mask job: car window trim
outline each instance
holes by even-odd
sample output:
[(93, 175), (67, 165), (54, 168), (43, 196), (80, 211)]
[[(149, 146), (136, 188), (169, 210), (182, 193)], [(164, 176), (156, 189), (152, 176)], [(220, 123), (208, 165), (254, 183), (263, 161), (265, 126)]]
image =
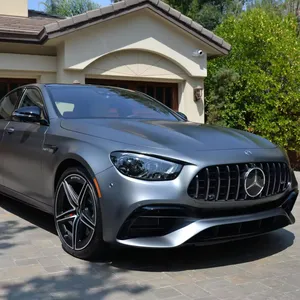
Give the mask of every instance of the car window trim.
[[(48, 113), (45, 101), (43, 97), (43, 95), (41, 91), (38, 87), (32, 86), (26, 86), (25, 88), (24, 86), (24, 91), (22, 96), (19, 101), (17, 105), (17, 109), (20, 108), (22, 101), (26, 94), (29, 89), (32, 89), (37, 90), (41, 98), (43, 104), (43, 108), (42, 110), (46, 120), (48, 124), (41, 124), (39, 125), (45, 126), (49, 126), (50, 122)], [(16, 109), (15, 107), (14, 111)]]
[(10, 96), (11, 94), (16, 92), (21, 89), (23, 89), (23, 92), (20, 98), (20, 100), (16, 101), (15, 106), (14, 104), (13, 110), (11, 114), (7, 120), (3, 119), (0, 119), (1, 120), (8, 121), (8, 122), (12, 121), (12, 113), (15, 111), (19, 104), (25, 93), (25, 89), (27, 89), (23, 86), (24, 87), (18, 87), (8, 93), (1, 98), (3, 99), (0, 99), (0, 107), (5, 98)]

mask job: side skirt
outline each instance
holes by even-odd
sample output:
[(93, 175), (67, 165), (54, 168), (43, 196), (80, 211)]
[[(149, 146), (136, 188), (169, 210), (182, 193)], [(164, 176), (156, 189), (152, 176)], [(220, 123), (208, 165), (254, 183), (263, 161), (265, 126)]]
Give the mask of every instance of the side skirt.
[(14, 191), (1, 185), (0, 186), (0, 194), (8, 198), (12, 198), (14, 200), (18, 201), (35, 208), (47, 213), (53, 215), (53, 207), (46, 204), (37, 200)]

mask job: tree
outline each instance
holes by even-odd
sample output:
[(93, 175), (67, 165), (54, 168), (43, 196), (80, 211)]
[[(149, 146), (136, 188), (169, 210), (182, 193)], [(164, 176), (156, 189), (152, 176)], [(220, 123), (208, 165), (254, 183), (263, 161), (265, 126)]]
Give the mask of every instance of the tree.
[(99, 5), (91, 0), (46, 0), (46, 2), (42, 2), (42, 3), (45, 7), (45, 12), (52, 15), (63, 16), (69, 17), (72, 16), (83, 13), (87, 11), (95, 9), (100, 7)]
[(300, 65), (300, 42), (296, 35), (297, 22), (294, 15), (287, 15), (283, 17), (276, 12), (257, 7), (247, 10), (238, 17), (228, 17), (216, 30), (216, 34), (222, 37), (233, 46), (229, 56), (210, 61), (208, 67), (208, 77), (206, 81), (206, 93), (207, 119), (208, 123), (214, 123), (249, 131), (264, 136), (279, 145), (289, 150), (300, 149), (300, 87), (299, 83)]
[[(238, 16), (244, 9), (251, 9), (255, 7), (260, 7), (268, 10), (277, 11), (280, 15), (292, 13), (298, 16), (298, 30), (300, 34), (300, 0), (183, 0), (164, 0), (165, 2), (202, 25), (209, 30), (214, 30), (225, 19), (230, 15)], [(117, 2), (120, 0), (112, 0), (112, 2)]]
[(224, 17), (224, 14), (220, 11), (219, 7), (212, 5), (214, 4), (206, 3), (208, 4), (204, 4), (202, 8), (195, 15), (194, 20), (201, 24), (203, 26), (207, 29), (212, 30), (214, 30), (217, 25), (221, 23)]
[(300, 0), (286, 0), (283, 6), (284, 7), (286, 12), (289, 13), (295, 14), (295, 15), (297, 19), (298, 27), (297, 26), (297, 31), (298, 37), (300, 34)]
[[(163, 0), (168, 4), (174, 8), (178, 10), (183, 14), (191, 18), (202, 25), (206, 28), (210, 30), (214, 30), (216, 26), (220, 24), (225, 17), (229, 14), (233, 14), (235, 15), (241, 12), (246, 1), (246, 0), (190, 0)], [(122, 0), (111, 0), (113, 4)]]
[(208, 0), (184, 0), (186, 1), (178, 0), (165, 0), (169, 5), (180, 11), (202, 25), (206, 28), (210, 30), (214, 30), (216, 26), (220, 24), (226, 16), (231, 14), (235, 15), (240, 13), (245, 3), (245, 0)]
[(197, 1), (193, 0), (187, 0), (183, 1), (179, 0), (164, 0), (164, 2), (165, 2), (174, 8), (178, 10), (185, 15), (191, 15), (191, 7), (197, 3)]

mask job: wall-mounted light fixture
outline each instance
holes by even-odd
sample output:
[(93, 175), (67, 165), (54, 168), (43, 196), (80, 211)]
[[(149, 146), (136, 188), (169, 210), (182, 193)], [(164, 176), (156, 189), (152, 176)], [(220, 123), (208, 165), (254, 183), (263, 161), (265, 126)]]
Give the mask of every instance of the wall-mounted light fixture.
[(203, 91), (203, 87), (199, 86), (198, 86), (194, 88), (194, 101), (196, 102), (202, 100)]

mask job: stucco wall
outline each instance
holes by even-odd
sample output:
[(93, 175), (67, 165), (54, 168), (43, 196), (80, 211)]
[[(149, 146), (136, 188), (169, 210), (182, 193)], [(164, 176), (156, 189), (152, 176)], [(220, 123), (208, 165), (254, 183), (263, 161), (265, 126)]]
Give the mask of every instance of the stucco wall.
[(0, 14), (7, 15), (16, 16), (20, 16), (27, 17), (28, 15), (28, 0), (1, 0), (0, 9)]
[(38, 77), (37, 82), (40, 83), (56, 83), (57, 81), (56, 73), (43, 73)]
[(37, 82), (43, 83), (52, 82), (56, 82), (56, 69), (57, 71), (56, 56), (29, 55), (6, 53), (0, 53), (0, 77), (5, 78), (32, 78), (37, 80)]
[(37, 83), (53, 83), (57, 82), (56, 77), (56, 73), (50, 73), (46, 72), (40, 73), (42, 72), (28, 71), (12, 71), (0, 70), (0, 78), (15, 78), (19, 79), (21, 78), (32, 79), (36, 79)]
[(178, 80), (183, 80), (186, 76), (186, 72), (171, 61), (166, 58), (150, 52), (134, 50), (122, 50), (124, 51), (115, 52), (102, 57), (91, 64), (85, 69), (84, 73), (90, 77), (100, 74), (103, 76), (123, 76), (136, 79), (136, 78), (141, 79)]
[(51, 72), (55, 73), (57, 68), (56, 63), (56, 57), (54, 56), (31, 55), (4, 53), (0, 53), (0, 70), (21, 71)]
[(190, 77), (183, 85), (183, 91), (181, 95), (181, 97), (179, 110), (187, 115), (189, 120), (194, 122), (203, 123), (204, 123), (205, 120), (204, 115), (205, 111), (204, 110), (204, 98), (202, 94), (202, 99), (196, 102), (194, 100), (194, 87), (199, 86), (204, 87), (204, 79), (202, 78), (192, 78)]
[(65, 61), (68, 54), (66, 51), (65, 43), (61, 43), (57, 48), (57, 82), (62, 83), (71, 83), (75, 80), (77, 80), (81, 83), (85, 83), (85, 76), (83, 71), (81, 70), (77, 71), (65, 69)]
[[(45, 83), (50, 82), (71, 83), (75, 80), (85, 84), (85, 78), (107, 78), (121, 80), (144, 80), (174, 82), (178, 84), (178, 93), (179, 111), (185, 113), (191, 121), (204, 122), (204, 105), (203, 101), (194, 102), (194, 87), (199, 85), (203, 87), (203, 80), (207, 75), (207, 52), (209, 48), (199, 40), (167, 21), (146, 9), (145, 10), (101, 23), (51, 41), (48, 46), (56, 47), (58, 56), (33, 55), (4, 53), (0, 53), (0, 77), (11, 77), (36, 78), (38, 82)], [(193, 57), (194, 49), (201, 49), (205, 51), (203, 57)]]
[[(203, 100), (196, 103), (194, 101), (194, 87), (199, 85), (203, 86), (203, 77), (192, 78), (185, 71), (172, 61), (168, 60), (167, 58), (150, 52), (134, 50), (122, 50), (124, 51), (115, 52), (100, 58), (88, 66), (84, 71), (85, 77), (92, 78), (112, 78), (117, 79), (155, 81), (174, 82), (178, 83), (178, 94), (179, 110), (187, 115), (189, 120), (203, 123), (204, 119)], [(72, 79), (83, 80), (81, 76), (78, 72), (74, 71)], [(80, 75), (77, 79), (76, 75)]]
[(74, 79), (84, 83), (86, 77), (93, 78), (108, 78), (134, 80), (145, 80), (174, 82), (178, 83), (178, 89), (179, 111), (185, 113), (191, 121), (204, 122), (203, 99), (195, 104), (194, 99), (194, 87), (199, 85), (203, 87), (203, 79), (207, 74), (207, 58), (206, 53), (201, 57), (193, 57), (192, 53), (196, 49), (208, 50), (202, 42), (184, 32), (152, 12), (146, 10), (121, 17), (90, 27), (68, 35), (63, 43), (59, 46), (57, 62), (57, 82), (73, 83)]
[(191, 76), (206, 76), (206, 55), (199, 57), (193, 57), (192, 54), (194, 50), (199, 48), (205, 50), (205, 45), (195, 38), (186, 33), (162, 18), (145, 9), (145, 10), (127, 15), (84, 29), (69, 35), (65, 42), (65, 58), (64, 65), (65, 69), (83, 70), (94, 61), (110, 53), (123, 50), (140, 50), (154, 53), (172, 61), (184, 70)]

